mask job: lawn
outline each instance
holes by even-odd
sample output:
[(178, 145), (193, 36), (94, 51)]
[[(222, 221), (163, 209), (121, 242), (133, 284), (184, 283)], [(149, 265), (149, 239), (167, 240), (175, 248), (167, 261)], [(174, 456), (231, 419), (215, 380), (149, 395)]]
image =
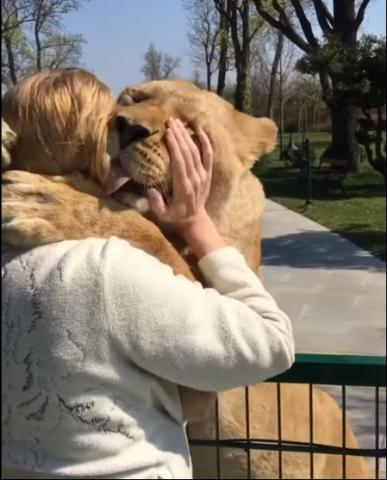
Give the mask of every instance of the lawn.
[[(345, 237), (385, 261), (386, 257), (386, 202), (385, 191), (382, 177), (371, 168), (366, 160), (362, 161), (360, 174), (349, 174), (344, 181), (347, 196), (344, 196), (339, 187), (334, 185), (312, 185), (312, 202), (309, 206), (305, 206), (305, 186), (298, 179), (299, 170), (286, 167), (284, 161), (279, 161), (279, 149), (256, 164), (254, 171), (264, 185), (267, 197), (325, 226), (331, 230)], [(329, 141), (329, 135), (325, 133), (315, 133), (309, 135), (312, 150), (314, 150), (318, 160)], [(288, 136), (284, 142), (285, 149), (288, 142)], [(297, 134), (292, 140), (298, 141)]]

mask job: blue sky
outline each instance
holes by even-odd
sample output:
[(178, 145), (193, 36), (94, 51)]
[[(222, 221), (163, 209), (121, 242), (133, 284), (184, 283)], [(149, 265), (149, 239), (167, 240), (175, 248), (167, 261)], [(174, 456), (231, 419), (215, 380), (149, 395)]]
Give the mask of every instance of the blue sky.
[[(150, 43), (154, 42), (158, 49), (181, 58), (181, 65), (178, 71), (179, 77), (191, 79), (194, 68), (191, 64), (189, 45), (187, 39), (187, 17), (181, 0), (90, 0), (83, 3), (82, 9), (77, 12), (73, 12), (65, 16), (64, 23), (66, 28), (69, 32), (82, 34), (87, 42), (84, 46), (83, 62), (86, 68), (92, 71), (110, 86), (116, 95), (126, 86), (137, 84), (143, 81), (141, 70), (143, 63), (143, 55)], [(386, 5), (385, 0), (373, 0), (368, 10), (363, 29), (364, 31), (379, 35), (385, 35), (386, 21)]]

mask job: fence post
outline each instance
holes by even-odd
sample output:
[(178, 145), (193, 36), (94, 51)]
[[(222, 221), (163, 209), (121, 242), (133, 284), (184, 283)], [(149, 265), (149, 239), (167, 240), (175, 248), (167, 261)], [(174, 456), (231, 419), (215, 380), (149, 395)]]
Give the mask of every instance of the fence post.
[(304, 143), (304, 157), (306, 161), (306, 184), (307, 182), (306, 189), (306, 205), (308, 205), (312, 203), (312, 191), (311, 172), (310, 151), (310, 143), (309, 139), (306, 139)]

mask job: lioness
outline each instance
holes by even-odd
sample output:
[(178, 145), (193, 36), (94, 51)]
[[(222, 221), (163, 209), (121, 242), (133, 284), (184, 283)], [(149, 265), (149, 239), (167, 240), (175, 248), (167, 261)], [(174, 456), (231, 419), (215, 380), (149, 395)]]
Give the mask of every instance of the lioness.
[[(111, 190), (126, 183), (117, 193), (133, 208), (138, 208), (147, 216), (146, 205), (143, 201), (144, 186), (156, 185), (168, 191), (170, 178), (169, 159), (163, 139), (166, 119), (171, 116), (179, 118), (189, 126), (201, 125), (212, 139), (215, 155), (212, 188), (207, 207), (209, 213), (227, 242), (237, 247), (245, 256), (249, 265), (258, 272), (260, 261), (260, 220), (264, 205), (264, 194), (261, 184), (250, 172), (253, 163), (263, 154), (274, 148), (277, 130), (270, 119), (256, 119), (237, 111), (228, 103), (214, 94), (200, 90), (190, 83), (178, 81), (148, 82), (138, 88), (128, 88), (120, 95), (117, 116), (110, 129), (109, 151), (120, 148), (118, 175)], [(4, 231), (4, 238), (15, 246), (31, 246), (69, 238), (104, 237), (115, 235), (133, 241), (132, 225), (128, 225), (128, 211), (106, 197), (97, 185), (82, 177), (45, 177), (12, 171), (5, 174), (5, 197), (25, 202), (18, 208), (16, 204), (4, 212), (6, 217), (17, 216), (18, 222), (9, 222)], [(282, 440), (309, 441), (308, 386), (283, 384), (281, 410), (283, 419)], [(250, 387), (250, 437), (278, 439), (275, 385), (260, 384)], [(314, 415), (314, 442), (341, 446), (341, 411), (331, 397), (317, 389), (313, 389)], [(243, 388), (219, 393), (221, 438), (244, 438), (246, 434)], [(204, 415), (203, 403), (208, 407), (208, 395), (182, 390), (182, 404), (190, 406), (190, 438), (215, 438), (214, 402), (210, 402), (208, 415)], [(266, 451), (251, 452), (251, 477), (267, 479), (279, 477), (277, 454)], [(243, 451), (223, 450), (221, 454), (221, 478), (244, 478), (247, 473), (247, 457)], [(215, 448), (198, 448), (191, 449), (195, 478), (216, 478), (216, 463)], [(309, 454), (287, 453), (283, 455), (283, 478), (310, 478)], [(342, 478), (342, 461), (340, 456), (314, 455), (314, 478)], [(361, 457), (347, 457), (347, 478), (371, 478)], [(4, 118), (22, 139), (24, 131), (20, 129), (16, 111), (12, 109), (12, 91), (4, 105)], [(26, 149), (19, 156), (16, 148), (10, 166), (42, 173), (51, 173), (43, 165), (23, 163)], [(346, 428), (346, 446), (356, 448), (357, 443), (351, 430)], [(184, 247), (174, 237), (169, 237), (182, 254), (186, 255)], [(167, 248), (167, 244), (159, 245), (151, 253), (160, 257), (160, 250)], [(174, 265), (176, 257), (160, 259)]]

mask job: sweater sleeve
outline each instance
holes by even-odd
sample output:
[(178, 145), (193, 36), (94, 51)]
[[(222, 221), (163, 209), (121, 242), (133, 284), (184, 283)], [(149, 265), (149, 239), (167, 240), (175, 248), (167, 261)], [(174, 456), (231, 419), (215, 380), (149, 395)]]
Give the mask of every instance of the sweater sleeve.
[(271, 296), (267, 293), (258, 277), (248, 268), (242, 255), (233, 247), (225, 247), (201, 259), (198, 265), (212, 288), (203, 288), (201, 284), (173, 274), (172, 269), (146, 253), (131, 246), (125, 241), (114, 238), (107, 241), (102, 252), (103, 273), (102, 278), (105, 315), (113, 338), (125, 354), (139, 367), (157, 376), (178, 384), (204, 391), (216, 391), (250, 384), (267, 379), (288, 369), (294, 361), (294, 344), (291, 325), (287, 315), (280, 310)]

